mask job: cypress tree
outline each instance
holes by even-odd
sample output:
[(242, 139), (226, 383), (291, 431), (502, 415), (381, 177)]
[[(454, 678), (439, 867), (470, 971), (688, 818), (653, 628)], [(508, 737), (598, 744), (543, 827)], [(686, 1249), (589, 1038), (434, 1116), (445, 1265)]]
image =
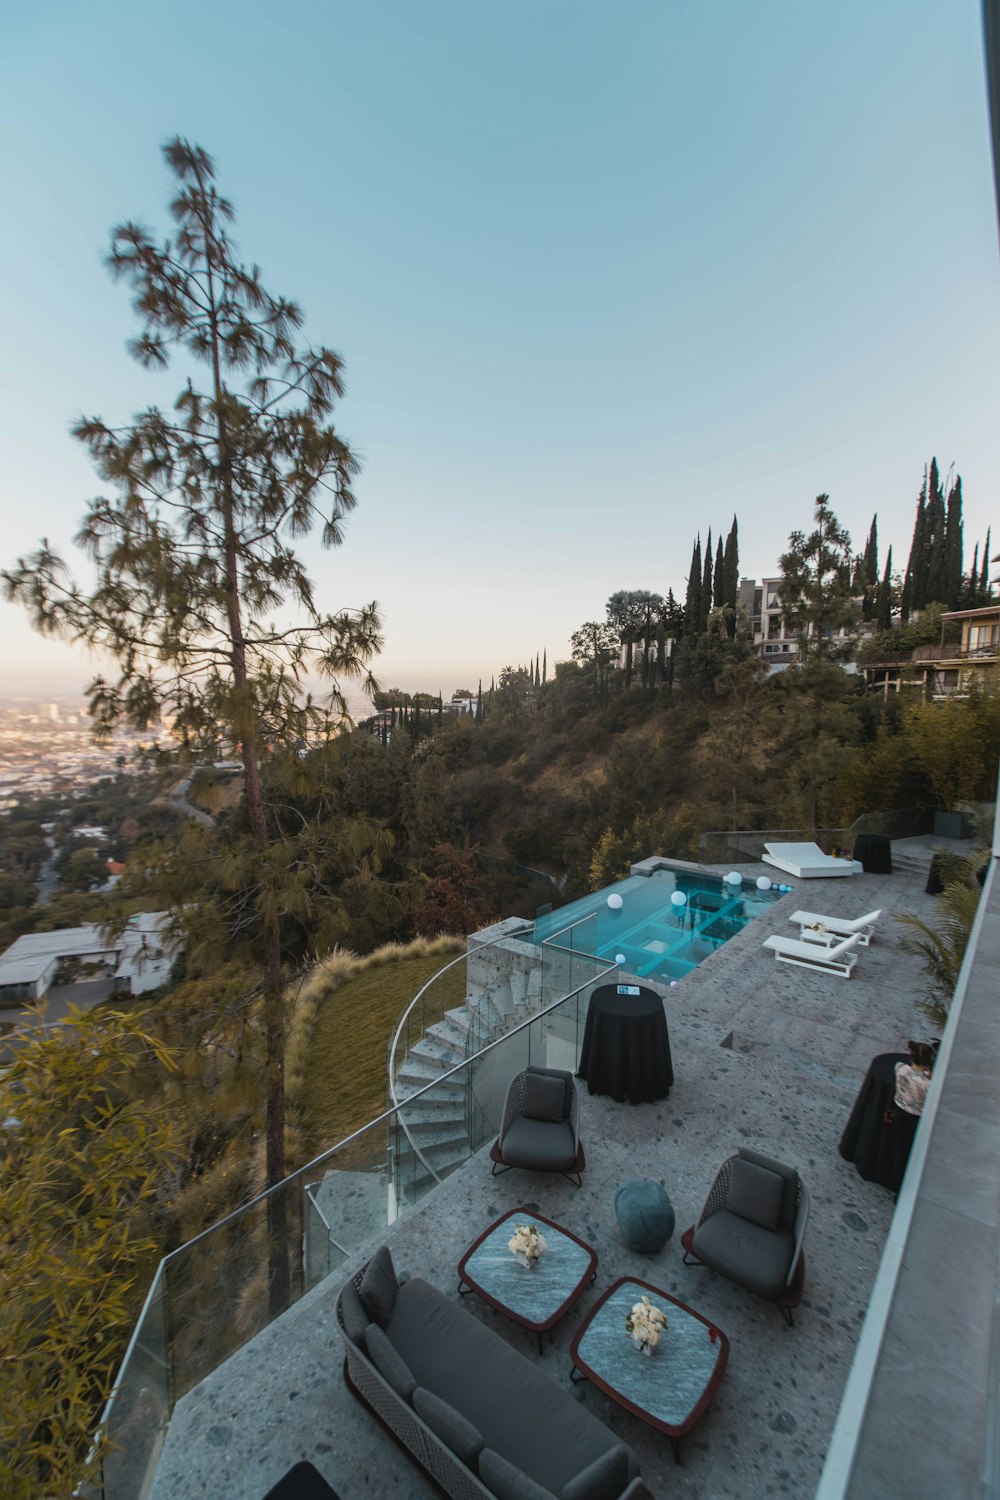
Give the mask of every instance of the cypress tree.
[(694, 545), (688, 579), (684, 615), (684, 628), (687, 635), (697, 634), (700, 628), (701, 612), (702, 570), (700, 534)]
[(884, 575), (878, 591), (876, 623), (879, 630), (890, 630), (892, 621), (891, 606), (891, 579), (892, 549), (890, 545), (887, 556)]
[(912, 541), (904, 577), (901, 600), (901, 622), (906, 623), (912, 610), (921, 606), (916, 596), (920, 580), (920, 567), (922, 558), (927, 490), (927, 469), (925, 465), (923, 482), (918, 498)]
[(986, 536), (982, 558), (982, 567), (979, 594), (979, 602), (982, 607), (991, 601), (992, 593), (989, 575), (991, 530), (988, 528)]
[(922, 556), (922, 583), (921, 596), (914, 600), (916, 607), (922, 607), (931, 602), (944, 602), (946, 598), (946, 574), (945, 503), (936, 458), (932, 458), (930, 470)]
[(736, 636), (736, 610), (738, 603), (739, 585), (738, 526), (735, 514), (725, 545), (723, 575), (724, 583), (723, 604), (733, 610), (727, 622), (728, 633), (731, 639)]
[(711, 529), (709, 530), (704, 558), (698, 629), (701, 634), (707, 630), (708, 617), (713, 605), (712, 586), (713, 579), (712, 540)]
[(482, 679), (479, 679), (475, 717), (476, 722), (481, 722), (483, 715), (483, 700)]
[(944, 591), (942, 598), (950, 610), (958, 609), (962, 591), (963, 561), (962, 476), (956, 475), (949, 489), (947, 501), (945, 524)]
[(725, 570), (723, 541), (720, 534), (718, 539), (715, 560), (713, 582), (714, 605), (719, 606), (725, 603)]
[(542, 679), (543, 685), (547, 680), (547, 650), (543, 649), (542, 664)]

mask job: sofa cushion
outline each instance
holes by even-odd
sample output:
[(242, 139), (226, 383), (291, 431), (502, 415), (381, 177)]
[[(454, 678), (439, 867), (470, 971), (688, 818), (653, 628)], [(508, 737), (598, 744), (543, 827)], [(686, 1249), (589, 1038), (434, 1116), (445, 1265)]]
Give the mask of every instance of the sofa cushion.
[(377, 1323), (383, 1329), (387, 1329), (398, 1290), (398, 1284), (390, 1252), (386, 1246), (382, 1246), (369, 1261), (360, 1284), (360, 1299), (370, 1321)]
[(628, 1484), (629, 1478), (627, 1449), (620, 1443), (597, 1458), (564, 1486), (562, 1492), (562, 1500), (617, 1500)]
[(533, 1170), (570, 1171), (577, 1157), (572, 1128), (568, 1122), (550, 1123), (518, 1116), (512, 1122), (503, 1138), (501, 1148), (504, 1164)]
[(794, 1247), (794, 1236), (790, 1230), (771, 1231), (723, 1208), (697, 1227), (692, 1246), (694, 1254), (706, 1265), (748, 1290), (770, 1299), (778, 1298), (784, 1289)]
[(528, 1071), (524, 1082), (523, 1115), (532, 1120), (552, 1122), (561, 1122), (566, 1114), (566, 1085), (563, 1077)]
[(365, 1331), (370, 1319), (363, 1306), (353, 1281), (348, 1281), (342, 1289), (340, 1296), (341, 1315), (344, 1329), (349, 1339), (359, 1347), (364, 1348)]
[[(483, 1435), (484, 1446), (496, 1451), (558, 1497), (567, 1481), (616, 1443), (606, 1426), (542, 1370), (530, 1363), (502, 1337), (461, 1305), (416, 1276), (401, 1285), (387, 1333), (419, 1384), (453, 1406)], [(630, 1478), (639, 1472), (635, 1458), (629, 1449)]]
[(483, 1437), (476, 1427), (451, 1405), (419, 1385), (413, 1393), (412, 1402), (417, 1414), (463, 1463), (476, 1473), (478, 1457), (483, 1447)]
[(484, 1449), (480, 1455), (479, 1475), (500, 1500), (554, 1500), (552, 1491), (538, 1484), (528, 1475), (492, 1449)]
[(768, 1168), (737, 1156), (732, 1164), (730, 1181), (726, 1199), (726, 1207), (730, 1212), (766, 1229), (777, 1230), (780, 1224), (784, 1186), (783, 1177)]
[(416, 1381), (407, 1363), (394, 1347), (383, 1329), (373, 1322), (366, 1329), (365, 1342), (369, 1356), (378, 1371), (397, 1394), (407, 1401), (411, 1400), (416, 1386)]

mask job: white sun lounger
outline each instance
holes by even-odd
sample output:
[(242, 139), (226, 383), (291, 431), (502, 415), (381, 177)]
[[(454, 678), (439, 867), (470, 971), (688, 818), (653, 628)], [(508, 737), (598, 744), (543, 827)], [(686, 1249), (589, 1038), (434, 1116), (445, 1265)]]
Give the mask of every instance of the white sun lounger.
[(784, 938), (775, 934), (766, 939), (763, 946), (774, 951), (777, 960), (821, 972), (833, 973), (848, 979), (857, 960), (857, 954), (851, 951), (859, 942), (858, 935), (853, 935), (830, 947), (820, 944)]
[(798, 910), (788, 919), (801, 928), (800, 940), (831, 945), (840, 938), (857, 935), (860, 946), (869, 946), (878, 920), (881, 914), (881, 908), (852, 920)]
[(814, 843), (765, 843), (763, 857), (764, 862), (802, 879), (861, 874), (864, 868), (859, 861), (828, 856)]

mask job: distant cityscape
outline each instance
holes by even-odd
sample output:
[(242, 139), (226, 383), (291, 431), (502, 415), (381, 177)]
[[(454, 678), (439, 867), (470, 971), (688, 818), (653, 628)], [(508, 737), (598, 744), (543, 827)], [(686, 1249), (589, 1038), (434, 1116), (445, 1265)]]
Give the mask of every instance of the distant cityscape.
[(0, 701), (0, 810), (5, 811), (42, 796), (81, 797), (97, 782), (132, 766), (138, 748), (156, 741), (169, 731), (161, 724), (141, 734), (118, 730), (108, 742), (96, 743), (84, 700), (78, 695), (39, 700), (20, 695)]

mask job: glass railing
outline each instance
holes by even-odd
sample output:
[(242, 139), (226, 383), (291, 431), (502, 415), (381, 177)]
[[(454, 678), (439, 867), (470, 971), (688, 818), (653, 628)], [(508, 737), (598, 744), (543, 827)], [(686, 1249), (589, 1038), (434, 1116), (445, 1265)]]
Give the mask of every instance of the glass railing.
[[(616, 970), (572, 946), (534, 949), (538, 976), (535, 1010), (469, 1058), (463, 1058), (355, 1134), (162, 1260), (101, 1422), (102, 1500), (133, 1500), (147, 1490), (175, 1402), (277, 1318), (319, 1281), (384, 1236), (388, 1227), (498, 1133), (507, 1084), (528, 1063), (575, 1069), (579, 1058), (589, 993)], [(511, 938), (511, 963), (519, 967), (528, 944)], [(503, 960), (498, 950), (489, 956), (494, 967)]]

